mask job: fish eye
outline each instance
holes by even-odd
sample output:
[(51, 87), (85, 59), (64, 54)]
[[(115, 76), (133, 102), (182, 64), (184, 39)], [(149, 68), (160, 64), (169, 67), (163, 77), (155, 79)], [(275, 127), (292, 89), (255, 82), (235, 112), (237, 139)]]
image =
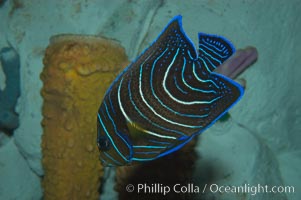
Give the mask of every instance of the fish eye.
[(111, 143), (109, 139), (102, 130), (99, 125), (99, 123), (97, 127), (97, 132), (98, 136), (97, 137), (97, 144), (100, 151), (108, 151), (110, 149), (111, 145)]
[(99, 136), (98, 139), (97, 143), (98, 145), (99, 150), (102, 151), (108, 151), (110, 149), (111, 145), (110, 141), (109, 141), (108, 137), (104, 136)]

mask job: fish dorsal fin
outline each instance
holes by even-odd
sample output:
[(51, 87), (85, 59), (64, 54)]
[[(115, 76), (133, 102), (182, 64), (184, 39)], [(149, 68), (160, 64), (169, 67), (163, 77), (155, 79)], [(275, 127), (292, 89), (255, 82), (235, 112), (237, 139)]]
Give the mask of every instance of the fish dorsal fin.
[(220, 65), (232, 55), (235, 53), (235, 49), (231, 42), (225, 38), (221, 36), (203, 33), (199, 33), (198, 35), (199, 39), (199, 57), (202, 61), (206, 63), (207, 71), (208, 69), (210, 73), (211, 72), (217, 67)]
[(182, 16), (178, 15), (173, 18), (163, 30), (158, 37), (151, 45), (146, 51), (146, 54), (148, 54), (148, 52), (147, 51), (152, 52), (162, 52), (167, 49), (169, 50), (167, 51), (172, 51), (178, 49), (184, 49), (188, 51), (186, 52), (189, 52), (191, 58), (196, 59), (197, 57), (197, 53), (195, 48), (192, 42), (188, 36), (186, 34), (183, 29), (182, 24)]

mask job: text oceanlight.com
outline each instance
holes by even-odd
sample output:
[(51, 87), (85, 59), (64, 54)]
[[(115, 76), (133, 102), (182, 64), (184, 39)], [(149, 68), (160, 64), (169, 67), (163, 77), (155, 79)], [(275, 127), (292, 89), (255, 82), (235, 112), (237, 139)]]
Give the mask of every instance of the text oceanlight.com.
[(199, 186), (192, 183), (186, 184), (182, 184), (178, 183), (173, 185), (166, 185), (159, 183), (148, 184), (146, 183), (142, 183), (137, 185), (129, 184), (125, 188), (127, 192), (134, 192), (146, 194), (161, 194), (166, 195), (171, 192), (178, 193), (188, 193), (193, 194), (210, 192), (211, 193), (247, 193), (253, 195), (260, 193), (294, 193), (295, 191), (294, 186), (273, 186), (257, 184), (257, 185), (244, 184), (239, 186), (222, 185), (214, 184), (206, 184), (202, 186)]

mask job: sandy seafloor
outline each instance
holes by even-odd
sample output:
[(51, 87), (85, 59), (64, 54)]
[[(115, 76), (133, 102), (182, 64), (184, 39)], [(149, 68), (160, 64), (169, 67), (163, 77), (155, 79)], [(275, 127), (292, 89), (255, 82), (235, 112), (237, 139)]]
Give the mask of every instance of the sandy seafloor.
[[(183, 28), (195, 44), (197, 44), (197, 33), (202, 32), (218, 34), (227, 37), (238, 49), (251, 45), (258, 49), (259, 59), (255, 64), (241, 75), (247, 82), (246, 92), (242, 100), (230, 111), (231, 119), (224, 123), (217, 123), (201, 135), (197, 148), (200, 158), (197, 162), (194, 184), (206, 184), (206, 174), (214, 174), (214, 182), (221, 185), (238, 185), (247, 184), (255, 186), (259, 184), (274, 186), (294, 186), (294, 193), (222, 194), (214, 193), (207, 195), (208, 199), (264, 199), (301, 200), (301, 102), (301, 18), (300, 14), (301, 4), (299, 0), (284, 1), (258, 0), (232, 0), (228, 1), (208, 0), (165, 0), (143, 1), (93, 0), (79, 1), (55, 0), (51, 1), (41, 0), (19, 0), (21, 7), (13, 10), (13, 0), (7, 0), (0, 9), (0, 48), (7, 47), (9, 42), (19, 52), (21, 60), (21, 96), (16, 109), (20, 117), (20, 125), (10, 138), (0, 132), (0, 199), (39, 199), (43, 196), (39, 177), (43, 174), (41, 163), (41, 108), (43, 100), (40, 94), (42, 83), (39, 76), (43, 68), (42, 59), (50, 37), (57, 34), (65, 33), (102, 35), (119, 41), (126, 50), (128, 57), (132, 60), (153, 41), (173, 16), (180, 14), (183, 16)], [(116, 199), (117, 195), (113, 190), (113, 176), (106, 183), (102, 199)], [(5, 77), (0, 67), (0, 87), (5, 88)]]

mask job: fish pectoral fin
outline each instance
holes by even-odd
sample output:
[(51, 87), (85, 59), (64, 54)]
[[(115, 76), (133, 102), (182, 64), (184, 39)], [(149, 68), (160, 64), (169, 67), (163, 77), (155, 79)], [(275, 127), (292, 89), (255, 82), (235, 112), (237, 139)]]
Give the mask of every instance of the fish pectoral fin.
[(131, 136), (134, 138), (140, 138), (144, 136), (146, 131), (145, 129), (141, 127), (138, 123), (132, 122), (127, 122), (127, 126)]

